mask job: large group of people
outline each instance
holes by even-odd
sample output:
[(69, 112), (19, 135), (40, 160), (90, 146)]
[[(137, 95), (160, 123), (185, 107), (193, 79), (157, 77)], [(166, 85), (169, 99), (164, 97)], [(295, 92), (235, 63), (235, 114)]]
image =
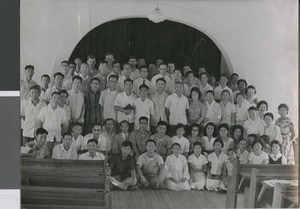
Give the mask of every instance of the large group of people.
[(278, 118), (268, 110), (268, 101), (256, 99), (256, 88), (244, 79), (240, 79), (238, 74), (233, 73), (230, 77), (224, 74), (220, 75), (218, 80), (203, 67), (193, 71), (188, 63), (179, 69), (174, 62), (165, 62), (158, 58), (155, 63), (149, 63), (143, 58), (130, 57), (126, 63), (122, 64), (114, 58), (113, 53), (106, 53), (104, 59), (100, 61), (98, 69), (95, 68), (96, 56), (88, 55), (85, 63), (80, 57), (72, 61), (61, 61), (61, 68), (50, 77), (46, 74), (42, 75), (39, 86), (33, 79), (35, 68), (31, 65), (25, 66), (25, 76), (21, 81), (21, 120), (22, 127), (21, 152), (30, 154), (34, 158), (73, 159), (84, 160), (107, 160), (110, 169), (112, 185), (125, 190), (135, 190), (139, 188), (165, 188), (173, 190), (205, 189), (216, 191), (225, 191), (232, 172), (234, 159), (239, 159), (241, 164), (295, 164), (293, 144), (296, 139), (293, 123), (288, 116), (289, 108), (286, 103), (278, 104)]

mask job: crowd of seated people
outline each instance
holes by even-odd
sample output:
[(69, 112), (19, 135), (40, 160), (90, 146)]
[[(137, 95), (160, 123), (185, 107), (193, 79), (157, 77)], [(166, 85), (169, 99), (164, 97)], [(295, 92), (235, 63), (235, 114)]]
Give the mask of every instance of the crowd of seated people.
[(256, 89), (244, 79), (239, 79), (239, 75), (235, 73), (228, 77), (222, 73), (218, 81), (203, 68), (193, 71), (188, 64), (181, 69), (177, 68), (173, 62), (164, 63), (162, 59), (147, 65), (144, 58), (137, 59), (133, 57), (123, 64), (114, 59), (113, 54), (107, 53), (104, 60), (100, 60), (98, 69), (95, 68), (96, 56), (88, 55), (86, 63), (77, 57), (74, 62), (62, 61), (60, 70), (54, 73), (53, 78), (46, 74), (42, 76), (39, 85), (33, 79), (35, 68), (31, 65), (25, 66), (25, 76), (21, 81), (21, 123), (22, 129), (21, 152), (30, 154), (34, 158), (42, 158), (90, 160), (107, 160), (110, 169), (112, 186), (125, 190), (135, 190), (139, 188), (164, 188), (172, 190), (200, 190), (225, 191), (232, 172), (234, 159), (238, 158), (242, 164), (295, 164), (293, 145), (295, 140), (294, 125), (288, 116), (289, 108), (286, 103), (278, 104), (278, 118), (268, 110), (268, 101), (256, 99)]

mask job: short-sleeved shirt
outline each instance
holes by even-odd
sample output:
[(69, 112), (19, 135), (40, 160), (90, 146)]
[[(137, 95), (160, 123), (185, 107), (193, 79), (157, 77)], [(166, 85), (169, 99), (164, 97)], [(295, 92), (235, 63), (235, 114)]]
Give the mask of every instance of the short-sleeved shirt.
[(178, 138), (176, 134), (175, 136), (174, 136), (171, 138), (172, 144), (176, 143), (180, 144), (181, 148), (180, 154), (181, 153), (188, 153), (189, 151), (189, 147), (190, 145), (189, 140), (184, 137)]
[(133, 156), (129, 154), (123, 161), (122, 156), (122, 154), (118, 154), (113, 156), (109, 164), (111, 169), (111, 176), (115, 176), (119, 175), (121, 180), (122, 181), (129, 177), (131, 177), (131, 171), (134, 170), (135, 170), (135, 165)]
[(188, 162), (192, 164), (198, 169), (202, 169), (202, 166), (208, 163), (207, 159), (204, 155), (200, 154), (200, 156), (198, 158), (194, 155), (196, 154), (193, 154), (188, 157)]
[(137, 164), (138, 165), (142, 166), (142, 173), (148, 175), (158, 175), (160, 167), (159, 169), (159, 166), (163, 164), (164, 164), (163, 158), (158, 154), (156, 153), (154, 153), (154, 155), (152, 158), (148, 157), (147, 153), (148, 152), (144, 153), (138, 157)]
[(212, 122), (216, 124), (217, 126), (220, 123), (221, 119), (222, 111), (221, 113), (221, 108), (219, 104), (213, 100), (211, 104), (210, 104), (207, 102), (205, 102), (206, 106), (206, 116), (204, 117), (208, 118), (209, 121), (207, 122)]
[(214, 90), (214, 94), (215, 94), (214, 98), (217, 100), (221, 100), (221, 95), (222, 91), (227, 90), (229, 91), (230, 98), (229, 99), (233, 104), (234, 102), (233, 93), (231, 89), (230, 88), (226, 86), (223, 88), (219, 85), (220, 86), (217, 86)]
[[(97, 140), (98, 140), (98, 150), (103, 151), (101, 152), (106, 152), (106, 138), (102, 135), (100, 134)], [(84, 136), (84, 144), (83, 149), (88, 149), (87, 146), (88, 140), (93, 139), (94, 137), (93, 133), (91, 133)]]
[(140, 96), (139, 98), (135, 99), (134, 103), (135, 111), (135, 122), (137, 123), (139, 119), (139, 118), (143, 116), (148, 118), (149, 121), (150, 119), (150, 115), (154, 115), (154, 106), (152, 100), (151, 100), (148, 98), (146, 98), (143, 102)]
[(243, 126), (245, 130), (247, 135), (252, 134), (263, 135), (264, 131), (264, 127), (262, 123), (259, 119), (257, 119), (253, 121), (253, 120), (249, 118), (249, 119), (245, 121)]
[(166, 116), (164, 104), (165, 104), (166, 99), (169, 95), (165, 92), (164, 92), (160, 95), (156, 92), (150, 96), (150, 98), (153, 102), (154, 108), (154, 115), (151, 119), (151, 126), (157, 126), (157, 124), (160, 120), (163, 121), (167, 122), (167, 118)]
[(52, 94), (52, 93), (57, 92), (59, 92), (60, 89), (59, 89), (54, 86), (50, 87), (46, 90), (44, 97), (44, 101), (46, 102), (50, 102), (50, 101)]
[[(168, 75), (167, 73), (165, 76), (164, 76), (160, 74), (158, 74), (154, 76), (151, 80), (151, 85), (150, 92), (153, 93), (156, 91), (156, 83), (157, 79), (162, 78), (164, 78), (166, 81), (166, 85), (165, 85), (167, 88), (168, 83), (169, 85), (170, 79)], [(165, 89), (166, 92), (166, 88)]]
[(102, 153), (96, 152), (95, 156), (92, 157), (89, 152), (85, 152), (87, 153), (82, 154), (79, 156), (79, 160), (105, 160), (105, 157)]
[(101, 92), (100, 101), (99, 99), (99, 104), (102, 106), (103, 110), (103, 116), (104, 120), (108, 118), (111, 118), (115, 120), (116, 122), (116, 116), (117, 114), (114, 108), (114, 105), (116, 97), (118, 93), (118, 91), (112, 91), (108, 88)]
[(248, 118), (248, 109), (249, 107), (243, 103), (242, 104), (240, 107), (237, 103), (235, 107), (236, 117), (236, 121), (237, 121), (239, 125), (243, 125), (244, 121), (246, 121)]
[(72, 146), (70, 146), (69, 150), (66, 150), (63, 145), (64, 144), (59, 144), (55, 146), (53, 150), (52, 157), (52, 158), (57, 159), (76, 159), (77, 155), (77, 153), (76, 149)]
[(23, 125), (23, 136), (25, 137), (29, 137), (34, 138), (35, 131), (39, 128), (40, 123), (38, 117), (40, 112), (42, 108), (46, 106), (46, 105), (43, 101), (39, 101), (39, 103), (35, 105), (33, 104), (31, 99), (30, 99), (23, 101), (21, 104), (21, 115), (26, 117), (25, 118)]
[(77, 122), (77, 121), (81, 116), (83, 120), (78, 122), (83, 122), (84, 110), (85, 106), (84, 101), (84, 96), (83, 92), (80, 91), (76, 92), (72, 89), (68, 91), (69, 96), (68, 97), (68, 101), (71, 112), (71, 119), (73, 122)]
[(20, 86), (20, 100), (28, 99), (29, 97), (30, 88), (35, 85), (37, 85), (37, 84), (34, 80), (30, 80), (30, 82), (27, 81), (26, 78), (22, 78), (24, 79), (21, 79)]
[[(122, 108), (126, 107), (128, 105), (134, 106), (134, 102), (136, 98), (136, 95), (132, 93), (128, 96), (125, 91), (120, 93), (118, 93), (115, 100), (114, 106), (118, 106)], [(128, 121), (129, 123), (133, 123), (134, 121), (134, 113), (132, 110), (131, 113), (128, 115), (125, 114), (125, 113), (118, 111), (117, 112), (117, 122), (119, 123), (124, 120)]]
[(228, 159), (227, 155), (222, 152), (219, 156), (218, 158), (215, 152), (214, 152), (210, 154), (209, 154), (207, 158), (208, 162), (212, 163), (211, 164), (211, 174), (216, 175), (217, 175), (221, 174), (223, 167), (224, 164)]
[(232, 125), (232, 121), (231, 120), (232, 116), (235, 112), (235, 108), (234, 104), (229, 101), (228, 101), (225, 106), (224, 104), (222, 101), (218, 104), (220, 104), (222, 114), (221, 118), (221, 122), (219, 123), (223, 124), (221, 123), (226, 123), (230, 126), (229, 127)]
[(202, 139), (204, 143), (204, 149), (207, 151), (213, 151), (214, 149), (214, 148), (213, 144), (216, 139), (216, 137), (213, 137), (209, 140), (211, 141), (209, 141), (207, 136), (203, 136)]
[(170, 112), (169, 121), (169, 125), (176, 125), (180, 123), (184, 125), (188, 125), (187, 124), (186, 110), (189, 109), (189, 103), (187, 97), (186, 97), (183, 95), (180, 97), (175, 93), (168, 96), (165, 102), (165, 106)]
[(201, 99), (204, 101), (205, 96), (207, 91), (209, 90), (213, 90), (213, 89), (210, 84), (207, 83), (206, 86), (203, 87), (201, 83), (200, 87), (199, 85), (201, 94)]
[(248, 159), (251, 163), (252, 164), (263, 164), (261, 163), (265, 160), (269, 160), (269, 157), (267, 153), (263, 152), (258, 156), (256, 155), (252, 152), (249, 154), (249, 158)]
[(172, 146), (172, 142), (170, 136), (166, 135), (165, 134), (163, 138), (159, 138), (157, 133), (155, 134), (151, 136), (150, 135), (150, 139), (153, 139), (156, 143), (156, 148), (157, 153), (165, 159), (167, 155), (167, 150)]
[(61, 137), (62, 128), (61, 130), (61, 125), (67, 122), (67, 120), (66, 113), (64, 109), (58, 106), (54, 111), (52, 108), (50, 103), (49, 105), (42, 108), (40, 112), (38, 117), (41, 121), (43, 124), (43, 128), (47, 130), (48, 134), (47, 137), (47, 141), (49, 142), (53, 142), (55, 136), (56, 140), (57, 141), (61, 141), (62, 135)]
[(239, 159), (241, 164), (248, 164), (249, 152), (246, 150), (245, 149), (243, 153), (240, 152), (240, 149), (238, 149), (237, 152), (237, 156)]

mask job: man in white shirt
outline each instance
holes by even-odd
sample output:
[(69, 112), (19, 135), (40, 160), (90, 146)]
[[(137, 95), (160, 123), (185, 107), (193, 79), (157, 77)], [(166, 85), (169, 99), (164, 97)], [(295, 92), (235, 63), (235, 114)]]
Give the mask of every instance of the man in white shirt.
[(124, 82), (126, 79), (130, 79), (131, 68), (129, 64), (125, 63), (126, 64), (123, 64), (122, 76), (119, 77), (118, 80), (117, 90), (120, 92), (123, 92), (125, 90), (124, 87)]
[(57, 73), (54, 73), (54, 81), (53, 79), (54, 84), (53, 86), (48, 88), (45, 93), (44, 100), (47, 104), (49, 103), (53, 92), (59, 92), (59, 90), (63, 89), (62, 86), (63, 81), (64, 77), (65, 76), (61, 73), (59, 72), (55, 72)]
[(87, 59), (87, 63), (89, 67), (89, 76), (92, 77), (93, 77), (98, 74), (98, 70), (95, 68), (96, 61), (96, 57), (93, 55), (88, 55)]
[(257, 111), (256, 107), (251, 106), (248, 110), (249, 119), (245, 121), (243, 126), (245, 131), (244, 134), (245, 136), (243, 137), (248, 138), (246, 137), (250, 134), (255, 134), (259, 136), (260, 136), (264, 134), (264, 126), (261, 120), (257, 118)]
[(149, 90), (150, 88), (150, 82), (147, 78), (148, 74), (148, 70), (147, 66), (144, 65), (139, 68), (140, 74), (141, 77), (134, 80), (133, 85), (133, 92), (138, 96), (136, 97), (140, 97), (139, 88), (142, 84), (148, 86)]
[(226, 87), (227, 83), (228, 80), (226, 75), (222, 74), (223, 75), (220, 75), (219, 85), (214, 89), (214, 95), (215, 93), (214, 97), (218, 103), (221, 99), (221, 94), (223, 90), (228, 90), (230, 95), (230, 99), (229, 99), (233, 104), (234, 102), (234, 100), (232, 91), (227, 85)]
[(98, 143), (97, 139), (91, 139), (87, 142), (88, 146), (88, 152), (85, 153), (80, 155), (79, 158), (79, 160), (105, 160), (105, 156), (102, 154), (98, 152), (97, 151)]
[(23, 144), (24, 146), (27, 142), (35, 140), (34, 139), (34, 134), (37, 129), (41, 126), (38, 116), (42, 108), (46, 106), (44, 102), (39, 100), (40, 92), (40, 87), (37, 85), (30, 87), (30, 93), (29, 91), (30, 99), (26, 100), (21, 103), (21, 116), (24, 120), (23, 127)]
[(97, 139), (98, 149), (98, 151), (102, 152), (105, 156), (106, 152), (106, 138), (104, 136), (100, 135), (102, 128), (101, 124), (95, 123), (92, 130), (92, 133), (90, 133), (84, 136), (84, 145), (82, 146), (82, 150), (87, 150), (88, 148), (88, 141), (91, 139)]
[(203, 122), (205, 126), (207, 122), (212, 122), (216, 125), (220, 125), (219, 124), (221, 120), (221, 116), (222, 114), (220, 105), (214, 99), (214, 93), (212, 90), (208, 90), (206, 93), (206, 99), (205, 103), (207, 111)]
[(202, 72), (204, 73), (201, 73), (199, 79), (200, 77), (200, 84), (201, 100), (205, 101), (206, 92), (209, 90), (213, 90), (213, 89), (208, 83), (208, 74), (206, 72)]
[(49, 88), (50, 80), (50, 76), (46, 74), (45, 74), (41, 76), (41, 91), (39, 99), (42, 101), (44, 101), (45, 93), (48, 88)]
[(131, 69), (130, 77), (133, 81), (138, 78), (140, 77), (140, 73), (138, 69), (136, 68), (137, 62), (136, 58), (133, 56), (132, 55), (129, 59), (128, 64), (130, 65)]
[(189, 107), (189, 103), (187, 97), (183, 96), (184, 84), (181, 82), (177, 82), (175, 85), (175, 93), (168, 96), (165, 102), (165, 107), (166, 115), (168, 119), (169, 123), (169, 128), (170, 136), (174, 136), (176, 133), (176, 126), (180, 123), (184, 125), (187, 125), (187, 114)]
[(69, 132), (63, 134), (62, 143), (55, 146), (53, 150), (52, 157), (52, 158), (57, 159), (77, 159), (77, 152), (75, 147), (70, 145), (73, 143), (72, 142), (72, 134)]
[(83, 123), (84, 121), (85, 104), (84, 101), (84, 93), (80, 91), (80, 90), (82, 86), (82, 79), (81, 77), (77, 75), (78, 76), (73, 76), (72, 81), (73, 81), (72, 85), (72, 89), (68, 91), (69, 96), (68, 97), (68, 102), (71, 112), (71, 122), (74, 123)]
[(64, 75), (63, 84), (62, 82), (62, 87), (67, 90), (70, 90), (72, 87), (72, 75), (69, 74), (70, 69), (69, 66), (69, 62), (65, 60), (61, 62), (61, 71)]
[(113, 54), (109, 52), (108, 52), (106, 53), (105, 54), (105, 59), (104, 59), (107, 63), (107, 67), (110, 72), (114, 71), (113, 70), (113, 61), (115, 60)]
[(66, 113), (64, 109), (58, 106), (58, 105), (60, 98), (60, 94), (57, 92), (53, 92), (52, 95), (49, 105), (42, 108), (40, 112), (38, 117), (39, 119), (42, 123), (43, 128), (47, 130), (48, 131), (47, 140), (47, 147), (51, 157), (52, 152), (55, 142), (60, 144), (61, 140), (62, 133), (66, 132), (67, 128), (67, 120)]
[(167, 67), (165, 63), (162, 63), (159, 67), (159, 74), (155, 75), (151, 80), (151, 83), (150, 92), (153, 93), (156, 91), (156, 80), (159, 78), (164, 78), (166, 80), (166, 84), (167, 86), (170, 81), (170, 78), (168, 74), (167, 73)]
[(121, 131), (120, 130), (120, 125), (121, 121), (125, 120), (129, 122), (129, 130), (130, 132), (133, 131), (134, 123), (134, 109), (133, 109), (135, 98), (136, 100), (136, 95), (132, 93), (133, 83), (134, 82), (130, 79), (126, 79), (124, 82), (124, 86), (125, 90), (126, 91), (118, 93), (115, 100), (114, 107), (117, 112), (117, 132)]
[(21, 79), (20, 88), (20, 100), (25, 100), (29, 98), (29, 93), (30, 87), (31, 87), (38, 84), (32, 79), (32, 78), (34, 74), (34, 66), (30, 65), (26, 65), (28, 66), (25, 66), (25, 78)]

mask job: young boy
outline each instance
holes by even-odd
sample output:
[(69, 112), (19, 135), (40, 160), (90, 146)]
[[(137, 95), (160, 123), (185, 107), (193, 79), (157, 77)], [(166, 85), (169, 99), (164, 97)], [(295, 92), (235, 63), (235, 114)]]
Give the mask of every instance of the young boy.
[(52, 158), (57, 159), (77, 159), (77, 152), (74, 146), (72, 146), (72, 133), (68, 132), (67, 132), (63, 134), (62, 143), (55, 146), (53, 150), (52, 157)]
[(219, 124), (221, 120), (221, 116), (222, 114), (220, 105), (214, 100), (214, 93), (212, 90), (208, 90), (206, 93), (206, 99), (205, 103), (206, 105), (206, 109), (207, 111), (203, 122), (204, 124), (204, 125), (209, 122), (213, 122), (215, 125), (219, 125)]
[(139, 182), (143, 185), (141, 186), (146, 187), (150, 186), (155, 188), (159, 188), (163, 185), (164, 179), (164, 163), (163, 159), (159, 154), (155, 153), (156, 145), (156, 141), (150, 139), (146, 141), (146, 148), (147, 152), (144, 153), (138, 157), (137, 164), (137, 171)]
[(165, 92), (164, 91), (166, 83), (165, 79), (163, 78), (158, 78), (156, 81), (156, 91), (151, 96), (150, 94), (150, 98), (153, 102), (154, 110), (154, 114), (152, 118), (151, 116), (150, 126), (150, 130), (152, 134), (154, 134), (156, 130), (156, 126), (159, 121), (167, 121), (166, 114), (164, 106), (166, 99), (168, 96), (169, 95)]
[(23, 127), (23, 144), (24, 146), (27, 142), (35, 140), (34, 139), (34, 134), (37, 129), (41, 126), (38, 116), (42, 108), (46, 106), (44, 102), (39, 100), (40, 92), (40, 87), (37, 85), (30, 87), (29, 96), (30, 99), (26, 100), (21, 103), (21, 116), (24, 120)]
[(124, 141), (122, 144), (121, 153), (117, 154), (118, 155), (113, 156), (109, 163), (109, 166), (111, 170), (111, 184), (123, 190), (138, 190), (137, 186), (136, 185), (137, 181), (135, 167), (134, 159), (132, 155), (130, 154), (132, 151), (132, 143), (129, 141)]
[(44, 101), (48, 104), (49, 103), (53, 92), (57, 92), (62, 89), (62, 85), (64, 77), (65, 76), (61, 73), (59, 72), (55, 72), (57, 73), (54, 73), (54, 81), (53, 79), (54, 84), (53, 86), (48, 88), (45, 93)]
[(51, 97), (50, 104), (42, 108), (40, 112), (38, 117), (39, 119), (42, 123), (43, 128), (47, 130), (48, 133), (47, 138), (47, 147), (50, 153), (50, 156), (52, 156), (52, 152), (54, 145), (61, 142), (62, 133), (66, 132), (67, 130), (67, 120), (66, 113), (64, 109), (58, 106), (59, 100), (60, 100), (60, 96), (58, 92), (54, 92)]
[(27, 143), (26, 145), (31, 146), (33, 147), (29, 150), (28, 154), (31, 154), (31, 157), (34, 158), (44, 159), (45, 158), (50, 158), (50, 153), (49, 153), (46, 145), (46, 141), (48, 132), (43, 128), (38, 128), (35, 133), (36, 137), (35, 141)]
[(125, 120), (123, 121), (121, 121), (120, 126), (121, 132), (117, 134), (112, 138), (112, 142), (111, 153), (113, 155), (119, 154), (121, 151), (122, 143), (129, 140), (129, 122)]
[(91, 138), (93, 139), (89, 139), (87, 143), (88, 152), (84, 153), (79, 156), (79, 160), (105, 160), (105, 156), (102, 154), (98, 152), (97, 153), (98, 143), (97, 139)]
[(179, 152), (187, 158), (188, 156), (189, 148), (190, 144), (188, 140), (183, 136), (185, 132), (185, 127), (184, 125), (179, 123), (176, 127), (176, 135), (171, 138), (172, 144), (176, 143), (180, 144), (181, 150), (181, 152)]
[(260, 120), (257, 117), (257, 111), (256, 107), (251, 106), (248, 110), (249, 119), (245, 121), (243, 126), (245, 130), (244, 133), (246, 138), (248, 134), (255, 134), (259, 136), (263, 135), (264, 131), (264, 127)]
[[(163, 157), (164, 161), (166, 159), (167, 155), (170, 155), (171, 153), (171, 149), (167, 149), (171, 147), (172, 143), (171, 139), (167, 134), (166, 136), (167, 127), (167, 123), (164, 121), (159, 121), (157, 124), (156, 132), (154, 135), (150, 136), (150, 139), (154, 140), (156, 143), (156, 151), (159, 155)], [(168, 151), (170, 152), (168, 154), (167, 150)]]
[(89, 92), (84, 96), (85, 109), (84, 118), (84, 134), (92, 133), (91, 132), (94, 124), (97, 123), (101, 123), (102, 121), (102, 114), (101, 109), (99, 104), (100, 94), (99, 85), (100, 87), (100, 80), (96, 77), (91, 79)]
[(117, 94), (114, 105), (114, 109), (116, 110), (117, 114), (117, 123), (118, 121), (117, 128), (117, 132), (119, 131), (120, 123), (121, 121), (126, 120), (129, 122), (129, 130), (131, 131), (133, 130), (134, 122), (134, 107), (133, 109), (135, 98), (136, 100), (136, 95), (132, 93), (133, 82), (131, 79), (127, 79), (124, 81), (124, 85), (125, 91)]
[(184, 125), (187, 125), (187, 115), (189, 107), (189, 103), (187, 97), (183, 95), (183, 90), (184, 86), (182, 82), (177, 82), (175, 85), (175, 93), (168, 96), (165, 103), (165, 107), (166, 115), (168, 119), (169, 123), (169, 128), (170, 136), (174, 136), (176, 133), (175, 127), (180, 123)]
[(105, 120), (109, 118), (111, 118), (114, 120), (116, 120), (116, 112), (114, 108), (114, 105), (116, 97), (118, 93), (117, 89), (116, 91), (117, 81), (117, 76), (115, 75), (110, 75), (108, 79), (108, 88), (101, 92), (101, 94), (99, 102), (101, 109), (102, 114), (103, 112), (103, 120)]
[(84, 99), (84, 93), (80, 91), (82, 84), (82, 78), (79, 76), (73, 76), (72, 81), (72, 89), (68, 91), (69, 96), (68, 97), (68, 102), (71, 112), (71, 122), (74, 123), (78, 123), (76, 122), (83, 123), (84, 121), (85, 106)]
[[(152, 100), (151, 101), (148, 97), (148, 93), (149, 87), (143, 84), (139, 87), (140, 95), (140, 97), (136, 99), (135, 98), (134, 105), (135, 121), (134, 126), (134, 130), (140, 129), (139, 128), (139, 118), (144, 116), (147, 117), (148, 121), (150, 121), (150, 118), (153, 117), (154, 113), (154, 106)], [(147, 130), (150, 130), (150, 126), (148, 123)]]
[(146, 141), (150, 138), (151, 134), (147, 129), (148, 125), (148, 118), (146, 117), (140, 117), (139, 120), (139, 129), (136, 130), (131, 133), (129, 137), (129, 141), (131, 141), (135, 157), (136, 161), (140, 155), (146, 151)]
[(150, 82), (147, 78), (148, 74), (148, 70), (147, 66), (144, 65), (139, 68), (140, 74), (140, 78), (135, 79), (133, 83), (133, 92), (138, 96), (136, 97), (140, 97), (139, 88), (142, 85), (146, 85), (148, 88), (149, 91), (150, 87)]

